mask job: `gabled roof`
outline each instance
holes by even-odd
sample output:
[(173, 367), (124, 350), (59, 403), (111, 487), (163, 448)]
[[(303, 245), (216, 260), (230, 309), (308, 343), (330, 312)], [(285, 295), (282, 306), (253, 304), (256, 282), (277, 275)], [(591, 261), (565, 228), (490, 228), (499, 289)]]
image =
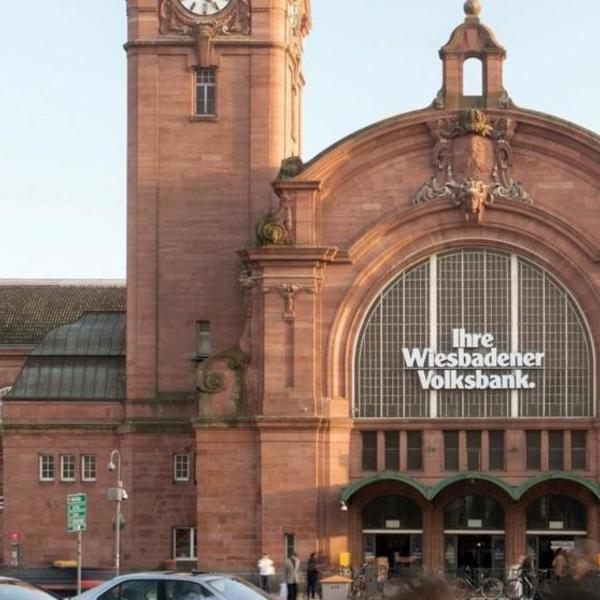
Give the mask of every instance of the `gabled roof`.
[(48, 332), (62, 325), (78, 320), (85, 312), (96, 311), (126, 311), (126, 290), (124, 281), (89, 281), (14, 280), (0, 282), (0, 345), (38, 345)]

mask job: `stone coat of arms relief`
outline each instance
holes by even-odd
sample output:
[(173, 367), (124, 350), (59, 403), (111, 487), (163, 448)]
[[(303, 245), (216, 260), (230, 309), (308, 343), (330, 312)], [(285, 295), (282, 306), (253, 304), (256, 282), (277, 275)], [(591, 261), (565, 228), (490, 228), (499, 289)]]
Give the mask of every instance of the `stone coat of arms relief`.
[(515, 122), (506, 118), (488, 120), (486, 114), (475, 109), (461, 111), (455, 120), (441, 119), (429, 124), (431, 133), (436, 141), (433, 153), (433, 164), (434, 174), (421, 188), (412, 200), (415, 205), (435, 200), (450, 200), (463, 211), (466, 223), (480, 224), (484, 217), (485, 209), (498, 199), (528, 203), (533, 202), (523, 185), (512, 178), (512, 163), (513, 155), (510, 143), (515, 131)]

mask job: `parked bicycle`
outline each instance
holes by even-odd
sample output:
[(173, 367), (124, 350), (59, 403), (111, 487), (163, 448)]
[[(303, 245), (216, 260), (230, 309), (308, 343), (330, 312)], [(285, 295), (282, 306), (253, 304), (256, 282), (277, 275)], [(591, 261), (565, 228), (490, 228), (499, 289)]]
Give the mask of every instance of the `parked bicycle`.
[(531, 572), (523, 572), (505, 582), (505, 589), (506, 597), (510, 600), (545, 600), (551, 596), (555, 580), (546, 574), (540, 573), (537, 576)]
[(477, 577), (480, 573), (467, 568), (458, 571), (455, 582), (455, 588), (457, 595), (460, 599), (467, 600), (481, 596), (487, 600), (497, 600), (502, 597), (504, 590), (504, 585), (501, 579), (491, 576)]
[(377, 571), (376, 567), (367, 564), (363, 564), (358, 573), (354, 578), (352, 583), (348, 597), (348, 600), (366, 600), (372, 597), (377, 590)]

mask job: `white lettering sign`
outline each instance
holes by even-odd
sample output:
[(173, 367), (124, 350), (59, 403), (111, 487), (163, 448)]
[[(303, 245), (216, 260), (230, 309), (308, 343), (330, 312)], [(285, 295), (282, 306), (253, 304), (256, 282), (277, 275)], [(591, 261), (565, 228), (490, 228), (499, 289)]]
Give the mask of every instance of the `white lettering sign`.
[[(522, 370), (543, 368), (544, 353), (532, 352), (499, 352), (494, 344), (495, 338), (491, 333), (469, 333), (462, 329), (454, 329), (452, 333), (452, 346), (455, 351), (450, 353), (436, 352), (428, 348), (403, 348), (402, 352), (406, 368), (416, 370), (423, 390), (520, 390), (535, 389), (536, 385), (530, 378), (530, 374)], [(503, 373), (488, 373), (495, 369), (510, 371)]]

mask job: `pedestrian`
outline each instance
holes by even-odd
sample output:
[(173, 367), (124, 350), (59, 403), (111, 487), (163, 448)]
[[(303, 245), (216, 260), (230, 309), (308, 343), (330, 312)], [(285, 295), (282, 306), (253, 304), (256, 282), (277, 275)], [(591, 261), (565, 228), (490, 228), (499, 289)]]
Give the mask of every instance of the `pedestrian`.
[(317, 586), (319, 574), (317, 556), (316, 552), (312, 552), (307, 562), (306, 572), (307, 588), (307, 596), (310, 600), (314, 600), (316, 596)]
[(563, 548), (558, 548), (552, 563), (552, 567), (555, 579), (561, 579), (566, 575), (567, 567), (567, 562)]
[(297, 587), (300, 580), (300, 559), (295, 551), (291, 556), (286, 559), (284, 567), (284, 575), (288, 593), (287, 600), (296, 600), (297, 594)]
[(267, 553), (264, 553), (258, 562), (258, 566), (260, 578), (260, 585), (261, 589), (267, 593), (271, 594), (271, 583), (272, 577), (275, 573), (274, 564), (272, 560)]

